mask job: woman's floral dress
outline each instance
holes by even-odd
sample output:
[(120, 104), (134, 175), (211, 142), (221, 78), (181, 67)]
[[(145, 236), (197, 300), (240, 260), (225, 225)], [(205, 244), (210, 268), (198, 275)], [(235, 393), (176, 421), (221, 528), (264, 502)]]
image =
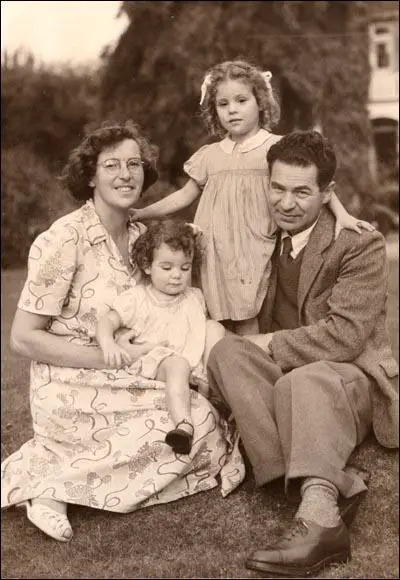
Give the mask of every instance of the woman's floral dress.
[[(36, 497), (48, 498), (118, 512), (128, 512), (150, 505), (169, 502), (220, 485), (223, 497), (237, 487), (244, 478), (244, 464), (238, 448), (238, 436), (233, 426), (221, 418), (210, 402), (195, 391), (191, 391), (192, 414), (195, 426), (194, 443), (190, 455), (177, 455), (164, 441), (165, 435), (173, 426), (166, 402), (164, 383), (136, 376), (123, 370), (102, 370), (62, 367), (32, 361), (31, 366), (30, 399), (34, 436), (2, 463), (2, 508)], [(58, 220), (35, 240), (30, 250), (27, 279), (18, 304), (19, 309), (51, 317), (49, 331), (77, 344), (96, 346), (95, 331), (98, 318), (120, 294), (135, 287), (139, 278), (133, 267), (129, 271), (112, 239), (101, 223), (91, 200), (82, 207)], [(142, 224), (132, 223), (129, 228), (131, 245), (145, 228)]]

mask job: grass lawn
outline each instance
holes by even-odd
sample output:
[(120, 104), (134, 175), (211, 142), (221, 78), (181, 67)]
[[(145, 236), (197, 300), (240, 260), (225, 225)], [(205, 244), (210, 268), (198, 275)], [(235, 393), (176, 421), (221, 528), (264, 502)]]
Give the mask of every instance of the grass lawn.
[[(291, 519), (294, 509), (286, 504), (281, 480), (257, 490), (250, 470), (245, 481), (234, 493), (223, 500), (218, 489), (201, 493), (169, 504), (150, 507), (132, 514), (123, 515), (72, 505), (68, 512), (75, 536), (70, 544), (62, 544), (48, 538), (28, 522), (23, 509), (11, 508), (2, 511), (1, 578), (50, 578), (54, 579), (97, 578), (260, 578), (261, 574), (245, 570), (244, 559), (253, 548), (261, 548), (273, 539)], [(319, 576), (326, 578), (398, 578), (398, 450), (384, 450), (371, 436), (355, 454), (354, 461), (372, 472), (368, 495), (364, 499), (352, 527), (352, 559), (350, 563), (329, 569)], [(10, 326), (24, 278), (24, 271), (7, 271), (2, 273), (2, 418), (2, 458), (6, 457), (32, 436), (28, 387), (29, 363), (12, 354), (8, 345)], [(395, 357), (398, 352), (398, 260), (391, 261), (389, 308), (389, 327)]]

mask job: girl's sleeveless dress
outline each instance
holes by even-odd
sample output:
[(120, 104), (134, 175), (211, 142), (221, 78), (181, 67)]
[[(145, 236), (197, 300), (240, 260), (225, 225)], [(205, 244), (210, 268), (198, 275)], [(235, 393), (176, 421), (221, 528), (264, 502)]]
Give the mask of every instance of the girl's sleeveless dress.
[(266, 295), (270, 273), (270, 259), (275, 246), (275, 225), (272, 219), (267, 196), (268, 180), (267, 152), (271, 145), (282, 138), (261, 128), (258, 133), (239, 145), (227, 137), (220, 142), (203, 146), (184, 164), (184, 170), (203, 190), (194, 221), (204, 232), (206, 253), (201, 272), (201, 283), (208, 310), (212, 318), (218, 320), (245, 320), (257, 316)]

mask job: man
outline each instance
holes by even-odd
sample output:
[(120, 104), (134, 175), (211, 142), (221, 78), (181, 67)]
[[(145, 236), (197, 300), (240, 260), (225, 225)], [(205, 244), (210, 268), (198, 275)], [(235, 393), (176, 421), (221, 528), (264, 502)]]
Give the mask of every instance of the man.
[(346, 468), (347, 460), (372, 427), (379, 442), (388, 447), (397, 447), (398, 425), (397, 393), (392, 382), (398, 374), (397, 364), (392, 355), (385, 323), (387, 288), (386, 284), (387, 268), (384, 237), (376, 231), (359, 233), (343, 229), (335, 241), (335, 220), (326, 205), (334, 189), (335, 153), (329, 142), (314, 130), (289, 134), (271, 147), (267, 155), (270, 177), (269, 202), (280, 232), (273, 260), (270, 288), (259, 317), (261, 334), (247, 337), (229, 336), (220, 341), (211, 352), (208, 365), (211, 389), (220, 394), (233, 412), (258, 485), (285, 476), (285, 489), (289, 497), (300, 492), (301, 501), (290, 529), (273, 545), (252, 553), (246, 563), (247, 568), (288, 576), (304, 576), (317, 573), (326, 564), (344, 562), (350, 558), (350, 541), (348, 529), (340, 515), (337, 498), (353, 498), (367, 488), (355, 471)]

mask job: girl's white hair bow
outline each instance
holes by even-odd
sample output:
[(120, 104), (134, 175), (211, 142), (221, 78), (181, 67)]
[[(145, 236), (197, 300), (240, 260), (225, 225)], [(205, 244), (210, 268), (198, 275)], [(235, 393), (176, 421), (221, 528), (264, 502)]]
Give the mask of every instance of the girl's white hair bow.
[(212, 77), (211, 73), (208, 73), (205, 77), (201, 86), (201, 90), (200, 105), (203, 103), (207, 90), (211, 83), (211, 77)]
[(262, 72), (261, 74), (264, 80), (265, 84), (269, 87), (270, 87), (270, 81), (272, 77), (272, 73), (269, 71), (264, 71), (266, 72)]
[(186, 222), (185, 225), (189, 226), (192, 230), (193, 235), (195, 236), (203, 234), (203, 232), (201, 228), (197, 225), (193, 223)]
[(268, 70), (265, 70), (267, 71), (261, 73), (261, 75), (264, 80), (264, 81), (268, 88), (269, 87), (271, 86), (272, 72)]

